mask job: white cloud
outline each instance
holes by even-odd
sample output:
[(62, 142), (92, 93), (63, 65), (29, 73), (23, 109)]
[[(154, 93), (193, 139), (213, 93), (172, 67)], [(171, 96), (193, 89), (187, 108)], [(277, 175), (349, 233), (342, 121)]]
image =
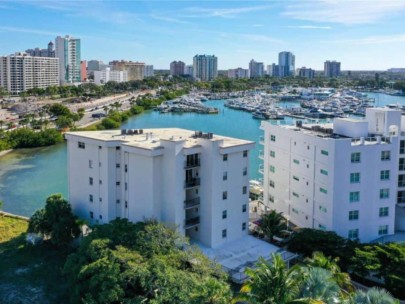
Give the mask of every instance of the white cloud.
[(190, 22), (182, 20), (175, 18), (168, 17), (156, 15), (154, 14), (150, 14), (150, 17), (154, 19), (168, 22), (172, 23), (183, 24), (190, 24)]
[(54, 32), (49, 31), (37, 30), (30, 28), (23, 28), (7, 26), (0, 26), (0, 30), (1, 30), (4, 32), (16, 32), (32, 34), (39, 35), (52, 36), (56, 36), (60, 35), (60, 33)]
[(358, 0), (322, 1), (314, 1), (287, 5), (282, 15), (295, 19), (317, 22), (324, 22), (339, 23), (348, 25), (369, 23), (373, 23), (394, 15), (403, 15), (405, 8), (405, 1), (383, 0), (374, 0), (368, 1)]
[(193, 18), (202, 17), (216, 17), (229, 18), (233, 18), (241, 14), (263, 10), (267, 10), (273, 6), (267, 5), (262, 5), (258, 6), (254, 6), (234, 8), (209, 8), (193, 7), (187, 8), (185, 11), (190, 14), (185, 17), (195, 17)]
[(328, 30), (333, 29), (329, 26), (318, 26), (306, 25), (303, 25), (299, 26), (288, 26), (288, 28), (301, 29), (313, 29)]

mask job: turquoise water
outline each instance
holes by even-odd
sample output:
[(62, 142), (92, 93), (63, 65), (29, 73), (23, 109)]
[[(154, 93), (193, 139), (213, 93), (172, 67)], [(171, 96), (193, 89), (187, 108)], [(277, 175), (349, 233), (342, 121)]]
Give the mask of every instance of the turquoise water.
[[(54, 193), (61, 193), (67, 198), (66, 144), (59, 145), (45, 148), (29, 149), (14, 151), (0, 158), (0, 200), (4, 201), (4, 211), (22, 215), (29, 216), (36, 210), (43, 207), (48, 196)], [(250, 156), (250, 179), (262, 178), (257, 169), (261, 161), (258, 157), (259, 151), (263, 148), (257, 143), (262, 132), (259, 128), (261, 122), (252, 118), (250, 113), (230, 109), (223, 106), (224, 101), (208, 101), (206, 105), (220, 108), (220, 113), (215, 115), (206, 115), (191, 113), (176, 114), (172, 113), (163, 114), (153, 111), (147, 112), (132, 118), (121, 127), (126, 128), (151, 128), (176, 127), (202, 131), (227, 136), (240, 138), (257, 142)], [(399, 103), (405, 105), (405, 97), (401, 97), (378, 94), (369, 94), (370, 97), (375, 97), (379, 106), (394, 103)], [(298, 103), (278, 103), (282, 107), (289, 107), (298, 106)]]

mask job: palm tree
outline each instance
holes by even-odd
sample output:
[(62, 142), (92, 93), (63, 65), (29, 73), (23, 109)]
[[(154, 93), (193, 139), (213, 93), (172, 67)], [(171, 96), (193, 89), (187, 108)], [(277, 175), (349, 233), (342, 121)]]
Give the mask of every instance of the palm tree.
[(1, 131), (4, 123), (4, 121), (2, 120), (0, 120), (0, 129)]
[(383, 289), (375, 288), (371, 288), (365, 292), (361, 290), (357, 290), (352, 297), (349, 303), (352, 304), (400, 304), (399, 300), (396, 299), (391, 296), (390, 293)]
[(300, 290), (301, 280), (300, 278), (301, 274), (299, 267), (295, 266), (289, 269), (287, 267), (281, 256), (278, 254), (272, 254), (272, 257), (270, 261), (260, 258), (255, 268), (247, 268), (245, 272), (249, 277), (249, 278), (243, 285), (240, 291), (240, 295), (236, 300), (244, 300), (253, 304), (257, 303), (270, 304), (282, 304), (291, 303), (298, 295)]
[(284, 218), (281, 213), (276, 212), (275, 210), (271, 210), (270, 212), (263, 215), (262, 215), (261, 219), (261, 223), (259, 227), (259, 228), (267, 238), (271, 241), (274, 235), (276, 235), (287, 228), (285, 219)]
[(227, 304), (230, 302), (231, 296), (229, 285), (222, 283), (215, 279), (211, 278), (206, 278), (204, 284), (199, 285), (197, 290), (192, 294), (192, 299), (193, 299), (191, 303), (196, 304), (202, 303), (211, 304)]

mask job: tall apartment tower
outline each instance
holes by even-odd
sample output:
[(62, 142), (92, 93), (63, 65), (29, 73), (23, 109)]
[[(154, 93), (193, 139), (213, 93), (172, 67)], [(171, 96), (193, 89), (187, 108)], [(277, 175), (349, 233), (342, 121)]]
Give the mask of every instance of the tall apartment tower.
[(272, 64), (267, 66), (267, 74), (272, 77), (279, 77), (279, 65), (277, 65), (274, 63)]
[(174, 61), (170, 63), (170, 75), (174, 76), (178, 76), (186, 74), (185, 73), (185, 66), (186, 66), (184, 62), (180, 61)]
[(295, 74), (295, 56), (293, 53), (284, 51), (279, 53), (278, 76), (281, 77), (285, 77), (294, 76)]
[(324, 64), (324, 73), (325, 77), (331, 77), (336, 78), (334, 77), (339, 77), (341, 72), (341, 63), (336, 61), (326, 61)]
[(59, 85), (59, 66), (57, 58), (47, 57), (35, 57), (31, 56), (26, 53), (16, 53), (12, 55), (0, 57), (0, 86), (3, 87), (12, 94), (17, 94), (33, 88), (45, 88), (52, 86)]
[(80, 40), (72, 37), (68, 35), (64, 37), (58, 36), (55, 40), (55, 55), (59, 60), (60, 80), (61, 84), (70, 83), (80, 83), (82, 78), (81, 77), (81, 44)]
[(249, 152), (254, 146), (253, 142), (205, 133), (173, 128), (165, 129), (129, 130), (125, 131), (81, 132), (66, 133), (68, 153), (69, 198), (74, 213), (93, 224), (104, 224), (119, 217), (134, 222), (155, 219), (176, 227), (180, 233), (210, 247), (216, 247), (248, 234)]
[(249, 63), (249, 72), (250, 78), (264, 77), (264, 64), (261, 62), (256, 62), (256, 61), (252, 59)]
[(122, 60), (121, 61), (116, 60), (109, 62), (109, 64), (113, 70), (118, 71), (127, 71), (128, 75), (128, 81), (135, 80), (141, 80), (144, 78), (145, 74), (145, 63), (141, 62), (126, 61)]
[[(333, 231), (346, 238), (369, 242), (394, 233), (395, 228), (396, 202), (405, 191), (397, 192), (398, 185), (405, 187), (405, 174), (399, 174), (398, 167), (403, 170), (399, 156), (405, 152), (405, 142), (401, 137), (401, 111), (384, 108), (367, 108), (365, 120), (336, 118), (332, 124), (318, 125), (303, 125), (300, 121), (294, 126), (278, 126), (262, 121), (264, 151), (260, 155), (265, 160), (261, 170), (264, 176), (264, 202), (270, 209), (274, 209), (289, 217), (290, 221), (298, 226)], [(400, 144), (404, 149), (400, 151)]]
[(314, 70), (310, 68), (303, 67), (299, 69), (298, 70), (298, 76), (301, 77), (312, 79), (315, 77), (315, 70)]
[(216, 56), (214, 55), (195, 55), (193, 59), (193, 77), (202, 81), (208, 81), (212, 80), (216, 78), (218, 73), (217, 68), (218, 60)]
[(144, 77), (153, 77), (154, 75), (154, 66), (152, 65), (145, 65), (145, 72)]

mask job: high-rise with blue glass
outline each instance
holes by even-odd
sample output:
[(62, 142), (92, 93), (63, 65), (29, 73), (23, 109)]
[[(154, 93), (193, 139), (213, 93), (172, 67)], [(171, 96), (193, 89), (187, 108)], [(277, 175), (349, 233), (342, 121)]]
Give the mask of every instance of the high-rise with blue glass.
[(55, 57), (59, 58), (60, 84), (72, 83), (81, 83), (81, 44), (80, 40), (67, 35), (63, 37), (58, 36), (55, 40)]

